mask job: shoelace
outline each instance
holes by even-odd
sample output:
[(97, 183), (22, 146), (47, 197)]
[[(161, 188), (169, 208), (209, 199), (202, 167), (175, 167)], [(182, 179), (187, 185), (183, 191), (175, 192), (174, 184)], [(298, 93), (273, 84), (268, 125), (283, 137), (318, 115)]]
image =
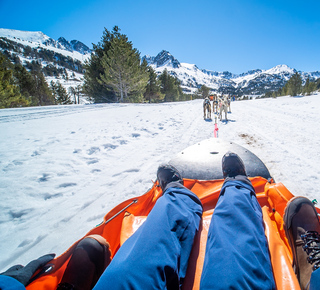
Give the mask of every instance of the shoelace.
[(306, 233), (301, 235), (304, 244), (303, 249), (307, 252), (308, 256), (308, 261), (310, 264), (314, 264), (313, 266), (313, 270), (319, 269), (320, 265), (320, 236), (318, 232), (314, 231), (307, 231)]

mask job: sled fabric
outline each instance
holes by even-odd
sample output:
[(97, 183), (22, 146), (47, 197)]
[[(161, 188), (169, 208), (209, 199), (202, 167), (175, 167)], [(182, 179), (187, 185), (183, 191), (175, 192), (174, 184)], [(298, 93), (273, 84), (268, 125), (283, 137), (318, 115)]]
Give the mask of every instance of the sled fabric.
[[(292, 254), (283, 227), (283, 215), (287, 203), (293, 196), (287, 188), (280, 183), (273, 183), (261, 177), (254, 177), (250, 179), (256, 192), (258, 201), (262, 208), (265, 227), (265, 233), (268, 240), (271, 259), (277, 289), (301, 289), (292, 268)], [(139, 197), (125, 201), (117, 206), (105, 215), (103, 222), (85, 235), (98, 234), (102, 236), (109, 242), (112, 253), (114, 255), (127, 238), (132, 235), (135, 231), (144, 221), (154, 205), (156, 201), (162, 193), (156, 182), (151, 189), (145, 194)], [(196, 194), (200, 199), (204, 209), (199, 231), (195, 240), (189, 261), (186, 278), (182, 289), (199, 289), (201, 275), (204, 258), (207, 236), (212, 214), (218, 199), (222, 185), (224, 181), (220, 180), (203, 181), (191, 179), (184, 179), (184, 185)], [(37, 279), (27, 286), (27, 290), (42, 289), (54, 289), (62, 278), (65, 268), (77, 242), (64, 253), (52, 261), (48, 266), (49, 268), (47, 272), (37, 277)]]
[(185, 278), (189, 258), (193, 245), (194, 238), (199, 229), (200, 221), (202, 217), (202, 207), (201, 202), (194, 193), (184, 187), (178, 182), (173, 182), (163, 195), (157, 201), (146, 219), (137, 230), (120, 248), (105, 272), (100, 278), (93, 290), (114, 289), (180, 289), (181, 278)]

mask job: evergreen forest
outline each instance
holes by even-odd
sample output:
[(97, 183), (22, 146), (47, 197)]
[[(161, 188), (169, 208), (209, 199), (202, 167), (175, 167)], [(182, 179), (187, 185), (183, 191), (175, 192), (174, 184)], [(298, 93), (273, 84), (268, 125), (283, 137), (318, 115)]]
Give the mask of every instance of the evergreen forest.
[[(48, 50), (42, 47), (32, 48), (0, 37), (0, 108), (8, 108), (30, 106), (40, 106), (62, 104), (80, 104), (80, 95), (85, 95), (90, 102), (97, 103), (129, 102), (140, 103), (173, 102), (207, 97), (210, 93), (210, 89), (204, 85), (198, 88), (197, 92), (193, 95), (183, 93), (179, 79), (175, 76), (170, 74), (166, 69), (160, 74), (147, 64), (146, 60), (142, 60), (139, 52), (125, 34), (122, 34), (120, 28), (115, 26), (111, 31), (104, 29), (100, 42), (93, 45), (91, 56), (84, 64), (67, 56)], [(262, 97), (276, 97), (286, 95), (294, 96), (300, 94), (307, 95), (316, 90), (320, 89), (320, 79), (314, 82), (307, 79), (304, 85), (300, 74), (296, 72), (284, 86), (276, 91), (269, 91)], [(81, 73), (84, 77), (83, 86), (72, 87), (67, 91), (59, 81), (48, 84), (45, 77), (62, 77), (68, 79), (67, 69), (74, 73)], [(21, 55), (27, 59), (23, 64), (17, 54)]]
[(270, 91), (266, 93), (263, 97), (276, 97), (288, 95), (292, 96), (296, 96), (301, 94), (305, 95), (309, 95), (313, 92), (320, 89), (320, 79), (319, 79), (314, 82), (309, 80), (311, 79), (307, 79), (304, 85), (302, 85), (302, 80), (301, 76), (297, 71), (286, 83), (283, 87), (276, 91)]
[(132, 44), (126, 35), (121, 33), (119, 28), (115, 26), (112, 31), (104, 30), (101, 40), (97, 45), (93, 44), (93, 52), (90, 59), (85, 64), (85, 69), (83, 91), (94, 103), (109, 102), (147, 102), (151, 103), (164, 101), (166, 102), (181, 101), (191, 97), (183, 94), (180, 82), (177, 77), (170, 75), (166, 69), (162, 74), (158, 76), (152, 67), (147, 65), (146, 61), (141, 61), (140, 53)]

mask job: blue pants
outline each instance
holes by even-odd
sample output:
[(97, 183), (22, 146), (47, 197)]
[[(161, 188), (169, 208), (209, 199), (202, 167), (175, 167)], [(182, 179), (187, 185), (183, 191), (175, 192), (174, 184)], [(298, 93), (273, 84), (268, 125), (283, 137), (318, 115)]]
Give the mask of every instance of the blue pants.
[[(198, 229), (202, 211), (199, 199), (188, 190), (178, 185), (178, 188), (169, 188), (157, 202), (146, 221), (133, 236), (128, 239), (119, 250), (109, 266), (105, 271), (93, 290), (110, 289), (178, 289), (181, 282), (186, 273), (187, 264), (195, 233)], [(200, 289), (275, 289), (268, 248), (264, 232), (261, 208), (256, 199), (254, 190), (250, 184), (237, 180), (229, 180), (224, 183), (210, 226), (202, 275)], [(0, 275), (0, 288), (4, 290), (25, 289), (23, 285), (11, 277)], [(320, 289), (320, 268), (311, 274), (310, 290)]]
[(26, 289), (24, 285), (15, 279), (11, 277), (3, 275), (0, 275), (0, 289), (3, 290), (24, 290)]
[(165, 192), (163, 196), (159, 198), (146, 220), (141, 226), (120, 248), (94, 288), (94, 290), (111, 289), (117, 290), (124, 289), (146, 290), (147, 289), (179, 289), (183, 279), (185, 277), (189, 258), (195, 235), (199, 228), (200, 221), (202, 216), (202, 206), (198, 197), (193, 193), (178, 183), (173, 183), (173, 187), (169, 187)]
[(314, 271), (311, 275), (310, 284), (310, 286), (309, 290), (319, 290), (320, 288), (320, 268), (318, 268), (318, 269)]
[(209, 289), (275, 289), (275, 284), (273, 276), (267, 241), (264, 232), (262, 213), (261, 208), (257, 201), (254, 189), (248, 179), (245, 182), (234, 179), (230, 179), (224, 183), (219, 199), (213, 214), (209, 230), (204, 263), (200, 286), (200, 290)]

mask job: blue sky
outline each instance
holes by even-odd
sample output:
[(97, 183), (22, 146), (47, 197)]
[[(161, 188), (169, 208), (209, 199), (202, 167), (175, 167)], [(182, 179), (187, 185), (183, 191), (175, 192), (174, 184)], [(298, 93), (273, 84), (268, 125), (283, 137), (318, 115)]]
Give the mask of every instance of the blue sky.
[(61, 35), (69, 41), (75, 39), (80, 40), (91, 48), (93, 43), (97, 44), (101, 38), (104, 28), (111, 30), (116, 25), (120, 27), (122, 33), (126, 34), (134, 47), (139, 50), (142, 56), (146, 54), (154, 56), (164, 49), (168, 51), (181, 62), (194, 63), (200, 68), (217, 71), (229, 71), (233, 73), (241, 73), (253, 69), (268, 69), (279, 64), (285, 64), (300, 71), (320, 71), (320, 0), (295, 1), (279, 0), (166, 0), (159, 1), (147, 0), (89, 0), (56, 0), (52, 1), (24, 0), (0, 0), (0, 27), (12, 29), (32, 31), (40, 31), (57, 40)]

